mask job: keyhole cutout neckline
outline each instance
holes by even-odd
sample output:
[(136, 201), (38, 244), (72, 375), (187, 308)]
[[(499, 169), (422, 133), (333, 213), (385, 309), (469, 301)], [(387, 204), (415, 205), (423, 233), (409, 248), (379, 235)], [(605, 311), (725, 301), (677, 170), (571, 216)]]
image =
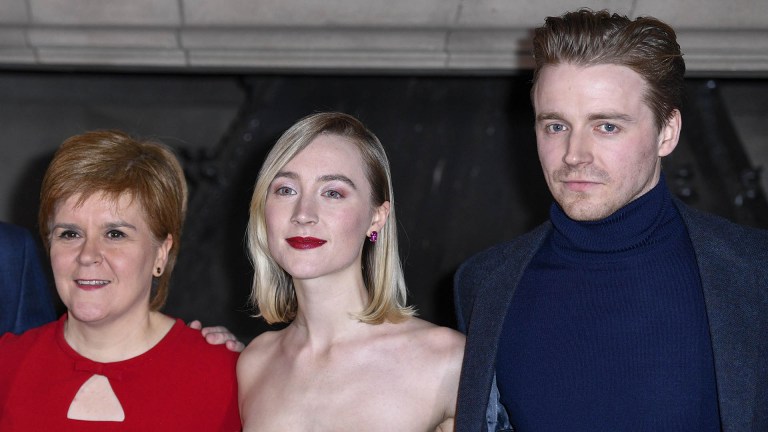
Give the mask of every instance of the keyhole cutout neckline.
[(72, 401), (67, 414), (67, 418), (75, 420), (92, 421), (104, 421), (121, 422), (125, 420), (125, 414), (122, 406), (107, 377), (99, 374), (94, 374), (82, 385), (74, 397)]

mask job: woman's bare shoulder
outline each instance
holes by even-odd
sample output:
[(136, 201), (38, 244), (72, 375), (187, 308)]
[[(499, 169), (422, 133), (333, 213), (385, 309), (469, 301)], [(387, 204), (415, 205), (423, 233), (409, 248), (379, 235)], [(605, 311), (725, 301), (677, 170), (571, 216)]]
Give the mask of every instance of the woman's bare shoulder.
[(434, 339), (440, 343), (459, 344), (463, 345), (465, 338), (463, 334), (451, 328), (437, 325), (428, 321), (415, 317), (411, 317), (402, 323), (406, 325), (409, 330), (415, 335), (420, 338)]
[(276, 353), (281, 340), (284, 334), (284, 330), (278, 330), (276, 331), (267, 331), (262, 333), (253, 339), (246, 347), (240, 355), (238, 364), (248, 364), (251, 366), (255, 363), (265, 362)]
[(454, 417), (457, 391), (464, 351), (465, 341), (464, 335), (453, 329), (436, 325), (427, 321), (416, 318), (411, 318), (394, 326), (402, 326), (398, 335), (401, 339), (397, 345), (397, 352), (389, 357), (401, 360), (403, 364), (408, 364), (409, 368), (400, 371), (413, 382), (419, 382), (423, 388), (429, 392), (440, 412), (435, 417), (444, 421)]
[(407, 340), (409, 344), (428, 353), (432, 353), (438, 356), (462, 357), (465, 343), (465, 338), (463, 334), (451, 328), (436, 325), (420, 318), (410, 317), (404, 321), (392, 326), (396, 329), (395, 334)]

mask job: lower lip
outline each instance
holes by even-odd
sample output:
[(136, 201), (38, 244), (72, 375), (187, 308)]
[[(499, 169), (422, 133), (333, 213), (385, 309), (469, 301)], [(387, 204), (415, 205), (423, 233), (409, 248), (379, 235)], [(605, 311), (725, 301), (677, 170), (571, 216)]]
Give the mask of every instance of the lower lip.
[(302, 250), (313, 249), (321, 246), (327, 242), (323, 240), (317, 240), (295, 239), (287, 239), (288, 244), (293, 248)]
[(568, 190), (576, 192), (585, 192), (597, 185), (596, 183), (586, 182), (565, 182), (565, 185)]
[(77, 287), (85, 291), (94, 291), (98, 290), (107, 286), (108, 284), (93, 285), (76, 283)]

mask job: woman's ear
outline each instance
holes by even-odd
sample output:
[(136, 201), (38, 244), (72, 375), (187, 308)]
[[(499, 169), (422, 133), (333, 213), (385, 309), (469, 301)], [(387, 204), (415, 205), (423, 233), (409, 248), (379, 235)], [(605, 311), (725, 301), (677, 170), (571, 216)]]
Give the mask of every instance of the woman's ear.
[(380, 231), (385, 224), (387, 220), (390, 210), (390, 201), (385, 201), (379, 206), (375, 207), (371, 223), (368, 234), (369, 236), (371, 231)]
[(170, 250), (171, 250), (173, 243), (173, 238), (172, 234), (168, 234), (167, 236), (159, 246), (157, 252), (155, 263), (155, 269), (159, 268), (161, 271), (160, 273), (164, 272), (166, 264), (167, 264)]

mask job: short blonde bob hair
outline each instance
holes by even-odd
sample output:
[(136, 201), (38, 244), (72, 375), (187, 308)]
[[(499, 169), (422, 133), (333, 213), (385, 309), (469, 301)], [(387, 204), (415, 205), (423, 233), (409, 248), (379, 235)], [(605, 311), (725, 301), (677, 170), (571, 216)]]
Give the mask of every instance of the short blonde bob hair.
[(386, 321), (397, 322), (415, 314), (414, 310), (406, 305), (407, 293), (398, 251), (395, 211), (389, 164), (384, 148), (376, 136), (354, 117), (343, 113), (328, 112), (309, 115), (296, 123), (281, 136), (267, 156), (258, 175), (250, 206), (250, 215), (247, 232), (249, 254), (255, 271), (250, 301), (253, 306), (258, 309), (258, 314), (269, 323), (290, 323), (296, 316), (298, 306), (295, 290), (291, 276), (275, 262), (268, 248), (265, 214), (265, 206), (269, 187), (278, 172), (293, 158), (322, 133), (343, 137), (358, 148), (372, 192), (371, 205), (376, 208), (388, 200), (390, 204), (389, 216), (379, 233), (377, 243), (365, 242), (362, 253), (363, 279), (368, 293), (369, 305), (355, 317), (365, 323), (376, 324)]
[(52, 221), (57, 207), (72, 196), (79, 195), (78, 206), (92, 195), (101, 193), (116, 202), (123, 194), (127, 194), (141, 205), (148, 225), (158, 244), (162, 243), (170, 233), (173, 241), (165, 268), (160, 277), (154, 277), (150, 305), (150, 310), (159, 310), (167, 299), (169, 281), (179, 251), (181, 232), (185, 217), (187, 201), (187, 186), (182, 167), (173, 152), (161, 143), (149, 141), (138, 141), (121, 131), (106, 130), (89, 132), (66, 139), (55, 154), (47, 170), (42, 183), (40, 198), (39, 227), (41, 236), (46, 248), (50, 252)]

